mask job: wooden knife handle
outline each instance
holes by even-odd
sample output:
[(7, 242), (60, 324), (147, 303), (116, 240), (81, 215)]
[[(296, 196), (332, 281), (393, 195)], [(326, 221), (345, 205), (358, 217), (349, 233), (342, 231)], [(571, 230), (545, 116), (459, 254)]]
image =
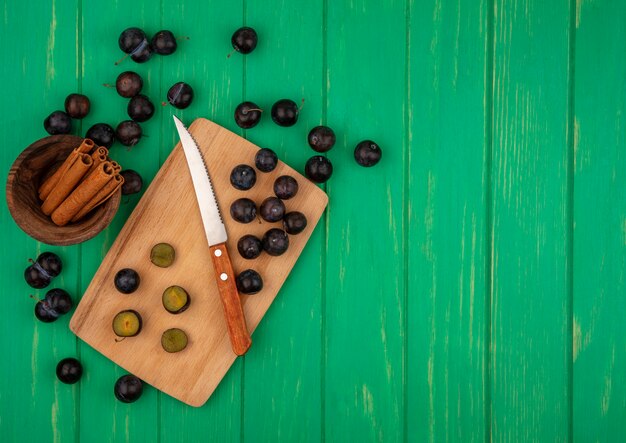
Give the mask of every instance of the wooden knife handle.
[(232, 348), (235, 354), (240, 355), (245, 355), (251, 344), (251, 338), (248, 331), (243, 311), (239, 294), (237, 290), (235, 277), (225, 242), (215, 245), (209, 247), (215, 271), (217, 283), (224, 310), (230, 338)]

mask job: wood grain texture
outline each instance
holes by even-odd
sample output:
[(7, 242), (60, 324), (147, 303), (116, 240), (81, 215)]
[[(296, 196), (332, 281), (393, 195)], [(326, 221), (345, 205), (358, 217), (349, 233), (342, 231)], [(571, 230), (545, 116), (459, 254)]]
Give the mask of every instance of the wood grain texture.
[(626, 117), (626, 28), (626, 3), (618, 1), (579, 2), (576, 18), (575, 73), (575, 106), (574, 145), (575, 159), (574, 194), (573, 303), (573, 382), (573, 419), (574, 441), (616, 441), (626, 436), (626, 327), (622, 321), (626, 308)]
[(494, 14), (494, 69), (492, 189), (491, 289), (491, 438), (496, 441), (567, 441), (570, 437), (570, 389), (568, 377), (571, 356), (569, 323), (570, 299), (568, 282), (569, 260), (568, 178), (570, 173), (568, 146), (568, 55), (570, 6), (568, 1), (545, 2), (527, 0), (513, 3), (496, 0)]
[[(405, 143), (406, 125), (404, 114), (408, 106), (406, 94), (406, 18), (404, 1), (371, 2), (361, 0), (353, 2), (328, 2), (328, 121), (339, 133), (334, 159), (336, 168), (327, 188), (331, 197), (328, 212), (325, 321), (326, 358), (325, 363), (325, 441), (402, 441), (405, 437), (405, 389), (406, 279), (409, 271), (404, 263), (405, 245), (403, 234), (406, 205), (403, 183), (407, 147)], [(356, 144), (365, 139), (372, 139), (380, 145), (383, 152), (382, 161), (372, 168), (363, 168), (354, 161), (353, 153)], [(378, 34), (377, 29), (385, 29), (384, 39)]]
[(233, 270), (227, 247), (225, 243), (209, 246), (209, 253), (213, 258), (214, 276), (219, 277), (216, 280), (220, 296), (222, 303), (232, 349), (236, 355), (240, 356), (245, 354), (248, 350), (251, 344), (250, 334), (247, 326), (235, 280), (236, 275)]
[(441, 1), (416, 2), (410, 9), (409, 138), (410, 143), (408, 184), (410, 208), (408, 224), (408, 258), (409, 280), (407, 314), (408, 328), (408, 402), (407, 423), (409, 440), (417, 442), (464, 441), (485, 441), (490, 432), (486, 428), (489, 404), (487, 393), (489, 381), (485, 363), (488, 349), (486, 306), (489, 288), (485, 281), (488, 189), (490, 185), (487, 164), (490, 153), (488, 142), (490, 89), (488, 6), (483, 2)]
[[(208, 244), (203, 240), (204, 229), (184, 154), (180, 143), (166, 161), (118, 236), (98, 270), (72, 318), (70, 327), (80, 338), (118, 364), (160, 390), (192, 406), (201, 406), (206, 402), (236, 358), (231, 346), (215, 273)], [(256, 295), (240, 295), (250, 334), (254, 330), (269, 307), (304, 247), (328, 201), (326, 195), (314, 185), (281, 161), (273, 172), (257, 178), (256, 186), (245, 193), (234, 189), (230, 183), (230, 172), (236, 165), (253, 160), (258, 148), (235, 134), (205, 119), (197, 119), (189, 128), (204, 156), (229, 237), (227, 243), (236, 275), (250, 267), (265, 276), (263, 289)], [(237, 223), (227, 214), (231, 203), (244, 195), (257, 203), (272, 192), (273, 182), (279, 175), (290, 175), (299, 182), (299, 193), (285, 204), (288, 209), (302, 212), (308, 219), (307, 227), (298, 236), (290, 236), (289, 249), (279, 257), (263, 254), (252, 262), (241, 257), (237, 252), (237, 240), (250, 232), (260, 238), (267, 230), (277, 225), (260, 220), (249, 224)], [(114, 314), (126, 309), (134, 309), (143, 317), (142, 332), (135, 338), (117, 342), (110, 325)], [(161, 297), (163, 290), (172, 285), (182, 286), (190, 294), (193, 305), (182, 314), (173, 316), (162, 308)], [(183, 352), (168, 355), (160, 346), (160, 337), (163, 331), (172, 327), (182, 328), (187, 334), (190, 343)], [(114, 275), (122, 268), (135, 269), (141, 277), (141, 286), (132, 296), (122, 295), (114, 287)], [(174, 264), (165, 270), (154, 266), (148, 259), (152, 246), (162, 242), (171, 244), (177, 252)]]

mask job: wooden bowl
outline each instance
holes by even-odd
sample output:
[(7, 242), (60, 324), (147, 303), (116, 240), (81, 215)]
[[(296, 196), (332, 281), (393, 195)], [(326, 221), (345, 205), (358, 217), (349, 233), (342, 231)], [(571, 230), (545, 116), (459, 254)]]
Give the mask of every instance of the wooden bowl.
[(91, 239), (108, 226), (118, 209), (121, 198), (121, 189), (104, 203), (93, 210), (81, 220), (62, 226), (55, 225), (50, 218), (41, 211), (41, 202), (38, 197), (38, 189), (40, 185), (57, 167), (61, 165), (72, 150), (80, 145), (82, 138), (71, 135), (56, 135), (43, 138), (32, 144), (19, 155), (11, 167), (7, 180), (6, 191), (7, 204), (11, 214), (15, 221), (22, 230), (30, 236), (46, 244), (63, 246), (76, 244)]

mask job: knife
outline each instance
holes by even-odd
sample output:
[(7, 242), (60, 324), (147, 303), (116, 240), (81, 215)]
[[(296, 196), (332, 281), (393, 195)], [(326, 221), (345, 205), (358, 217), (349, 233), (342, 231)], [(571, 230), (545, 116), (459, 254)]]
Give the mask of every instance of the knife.
[(246, 353), (251, 344), (251, 338), (247, 328), (239, 294), (236, 286), (234, 274), (226, 245), (227, 233), (222, 219), (206, 164), (199, 148), (192, 136), (182, 122), (174, 115), (174, 120), (182, 145), (192, 179), (211, 257), (215, 271), (216, 280), (226, 319), (232, 348), (235, 354), (242, 355)]

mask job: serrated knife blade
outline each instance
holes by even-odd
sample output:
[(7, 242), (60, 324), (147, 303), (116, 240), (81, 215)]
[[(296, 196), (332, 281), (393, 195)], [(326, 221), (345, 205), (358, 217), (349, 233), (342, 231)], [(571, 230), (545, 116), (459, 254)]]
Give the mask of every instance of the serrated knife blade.
[(193, 137), (181, 121), (175, 116), (173, 116), (190, 172), (192, 179), (204, 227), (207, 240), (210, 246), (227, 241), (227, 233), (222, 218), (205, 161), (199, 148)]

